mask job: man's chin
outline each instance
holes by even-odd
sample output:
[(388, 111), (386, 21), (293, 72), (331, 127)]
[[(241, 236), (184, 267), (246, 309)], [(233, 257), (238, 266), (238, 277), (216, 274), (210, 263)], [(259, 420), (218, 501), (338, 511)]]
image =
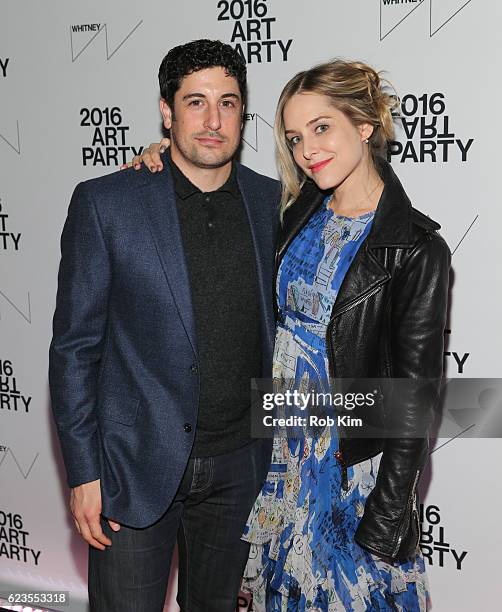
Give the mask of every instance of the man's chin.
[(202, 168), (211, 169), (221, 168), (231, 162), (235, 153), (231, 155), (227, 154), (201, 155), (194, 156), (191, 160), (194, 164)]
[(215, 148), (196, 146), (193, 145), (186, 148), (179, 146), (179, 143), (174, 143), (171, 154), (175, 163), (177, 158), (181, 161), (203, 169), (217, 169), (223, 167), (232, 161), (237, 149), (231, 150), (227, 147), (223, 150), (216, 150)]

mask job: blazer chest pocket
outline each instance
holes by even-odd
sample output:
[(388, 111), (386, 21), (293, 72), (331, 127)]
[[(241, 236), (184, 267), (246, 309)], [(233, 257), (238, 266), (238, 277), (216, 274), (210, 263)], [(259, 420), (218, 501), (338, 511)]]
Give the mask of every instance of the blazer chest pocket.
[(139, 406), (139, 400), (133, 398), (115, 397), (105, 397), (100, 401), (99, 416), (103, 419), (119, 423), (128, 426), (134, 425), (137, 417)]

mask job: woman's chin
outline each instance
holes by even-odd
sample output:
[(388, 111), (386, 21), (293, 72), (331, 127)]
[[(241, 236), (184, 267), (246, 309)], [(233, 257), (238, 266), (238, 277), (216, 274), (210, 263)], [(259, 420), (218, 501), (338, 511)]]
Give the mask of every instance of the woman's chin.
[(333, 190), (336, 186), (333, 180), (328, 179), (325, 177), (318, 177), (314, 175), (311, 178), (318, 188), (322, 191), (326, 191)]

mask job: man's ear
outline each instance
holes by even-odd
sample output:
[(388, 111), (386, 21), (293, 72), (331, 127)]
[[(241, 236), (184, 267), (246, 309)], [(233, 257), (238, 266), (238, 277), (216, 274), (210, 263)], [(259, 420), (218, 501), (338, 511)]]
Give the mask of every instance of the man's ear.
[(161, 98), (159, 103), (160, 109), (161, 114), (163, 118), (163, 124), (166, 129), (170, 129), (172, 124), (172, 112), (170, 107), (164, 98)]

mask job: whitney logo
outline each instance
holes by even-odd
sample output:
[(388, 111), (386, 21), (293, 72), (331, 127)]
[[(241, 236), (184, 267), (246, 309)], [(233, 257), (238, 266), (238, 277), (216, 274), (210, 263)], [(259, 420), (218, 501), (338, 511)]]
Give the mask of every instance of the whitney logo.
[(13, 309), (29, 324), (31, 324), (31, 306), (30, 295), (27, 291), (27, 304), (25, 313), (19, 305), (14, 302), (4, 291), (0, 290), (0, 298), (4, 298), (2, 299)]
[(104, 23), (76, 24), (70, 26), (70, 38), (72, 62), (75, 62), (80, 56), (96, 39), (104, 31), (106, 54), (106, 58), (108, 62), (115, 54), (126, 42), (140, 26), (144, 22), (141, 20), (112, 48), (109, 42), (108, 25)]
[[(380, 40), (383, 40), (397, 28), (422, 5), (425, 4), (425, 0), (380, 0)], [(473, 0), (428, 0), (429, 6), (429, 36), (432, 37), (463, 10)]]
[[(9, 133), (8, 138), (4, 133), (0, 133), (0, 139), (3, 141), (20, 156), (21, 151), (20, 138), (19, 125), (19, 121), (16, 121), (17, 141), (17, 145), (15, 142), (16, 138)], [(12, 132), (15, 130), (11, 129), (10, 131)]]
[[(12, 463), (13, 461), (17, 469), (22, 476), (26, 480), (29, 476), (35, 463), (39, 456), (38, 451), (30, 463), (28, 459), (28, 463), (30, 464), (25, 467), (21, 466), (20, 462), (18, 458), (14, 452), (10, 447), (4, 445), (0, 445), (0, 469), (6, 469), (9, 465), (13, 468)], [(17, 455), (19, 455), (19, 451), (17, 451)], [(6, 458), (9, 457), (9, 460)]]
[[(269, 137), (267, 140), (267, 147), (272, 145), (270, 130), (274, 130), (272, 125), (258, 113), (246, 113), (244, 116), (245, 125), (246, 125), (245, 137), (243, 136), (242, 140), (257, 153), (259, 151), (260, 141), (259, 133), (262, 130), (258, 128), (258, 123), (262, 124), (270, 128), (266, 130)], [(252, 127), (246, 127), (252, 122), (254, 122), (254, 131)], [(252, 134), (253, 130), (255, 134)]]

